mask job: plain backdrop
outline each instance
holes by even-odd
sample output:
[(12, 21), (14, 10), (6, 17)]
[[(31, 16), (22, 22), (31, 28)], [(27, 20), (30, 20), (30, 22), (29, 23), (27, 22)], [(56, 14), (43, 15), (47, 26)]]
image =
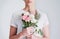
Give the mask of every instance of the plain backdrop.
[[(36, 8), (37, 8), (43, 12), (47, 13), (50, 24), (49, 26), (50, 30), (50, 39), (60, 39), (60, 0), (36, 0)], [(23, 0), (0, 0), (0, 39), (9, 39), (9, 31), (10, 27), (9, 26), (11, 17), (13, 12), (14, 12), (23, 8), (24, 7), (24, 3)]]

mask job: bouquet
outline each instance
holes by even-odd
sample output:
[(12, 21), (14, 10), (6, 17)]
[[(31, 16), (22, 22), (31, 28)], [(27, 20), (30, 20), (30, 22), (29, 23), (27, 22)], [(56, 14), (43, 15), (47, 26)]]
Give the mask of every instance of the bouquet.
[(40, 14), (35, 13), (37, 14), (35, 15), (31, 14), (28, 12), (24, 13), (22, 13), (22, 21), (24, 26), (22, 27), (24, 28), (31, 27), (31, 26), (35, 28), (34, 32), (33, 33), (33, 34), (37, 34), (42, 37), (43, 35), (43, 31), (42, 33), (41, 29), (39, 29), (37, 24), (40, 17)]

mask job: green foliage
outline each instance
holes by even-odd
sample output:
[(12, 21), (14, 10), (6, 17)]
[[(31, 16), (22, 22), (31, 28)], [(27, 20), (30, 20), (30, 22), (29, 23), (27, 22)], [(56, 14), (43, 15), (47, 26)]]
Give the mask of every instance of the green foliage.
[(36, 23), (31, 23), (31, 20), (30, 22), (26, 22), (23, 20), (22, 20), (24, 25), (23, 28), (26, 28), (31, 26), (36, 27), (37, 27)]
[[(23, 28), (31, 27), (31, 26), (35, 28), (38, 27), (36, 24), (38, 21), (35, 23), (30, 22), (32, 21), (27, 22), (24, 20), (22, 20), (23, 24), (24, 24)], [(38, 30), (36, 28), (35, 31), (32, 33), (37, 32), (42, 36), (43, 36), (43, 33), (41, 29)], [(40, 18), (40, 13), (39, 15), (36, 11), (35, 18), (37, 20), (41, 19)]]

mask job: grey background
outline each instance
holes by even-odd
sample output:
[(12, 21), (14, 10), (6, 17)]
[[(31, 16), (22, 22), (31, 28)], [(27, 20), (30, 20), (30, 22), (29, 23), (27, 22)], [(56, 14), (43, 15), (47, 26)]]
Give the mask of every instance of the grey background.
[[(37, 8), (46, 13), (47, 13), (50, 24), (49, 28), (50, 26), (50, 39), (60, 39), (60, 2), (59, 4), (60, 0), (36, 0), (36, 8)], [(21, 0), (0, 0), (0, 39), (8, 39), (9, 37), (9, 29), (10, 27), (9, 26), (12, 13), (23, 8), (24, 6), (24, 2)]]

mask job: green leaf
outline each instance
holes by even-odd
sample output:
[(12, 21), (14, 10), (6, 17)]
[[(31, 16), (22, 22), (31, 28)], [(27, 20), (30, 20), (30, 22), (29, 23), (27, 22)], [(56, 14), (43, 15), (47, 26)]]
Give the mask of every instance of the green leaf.
[(39, 29), (41, 35), (43, 35), (43, 33), (41, 29)]
[(40, 16), (40, 12), (39, 14), (36, 10), (35, 19), (38, 20), (39, 20)]

